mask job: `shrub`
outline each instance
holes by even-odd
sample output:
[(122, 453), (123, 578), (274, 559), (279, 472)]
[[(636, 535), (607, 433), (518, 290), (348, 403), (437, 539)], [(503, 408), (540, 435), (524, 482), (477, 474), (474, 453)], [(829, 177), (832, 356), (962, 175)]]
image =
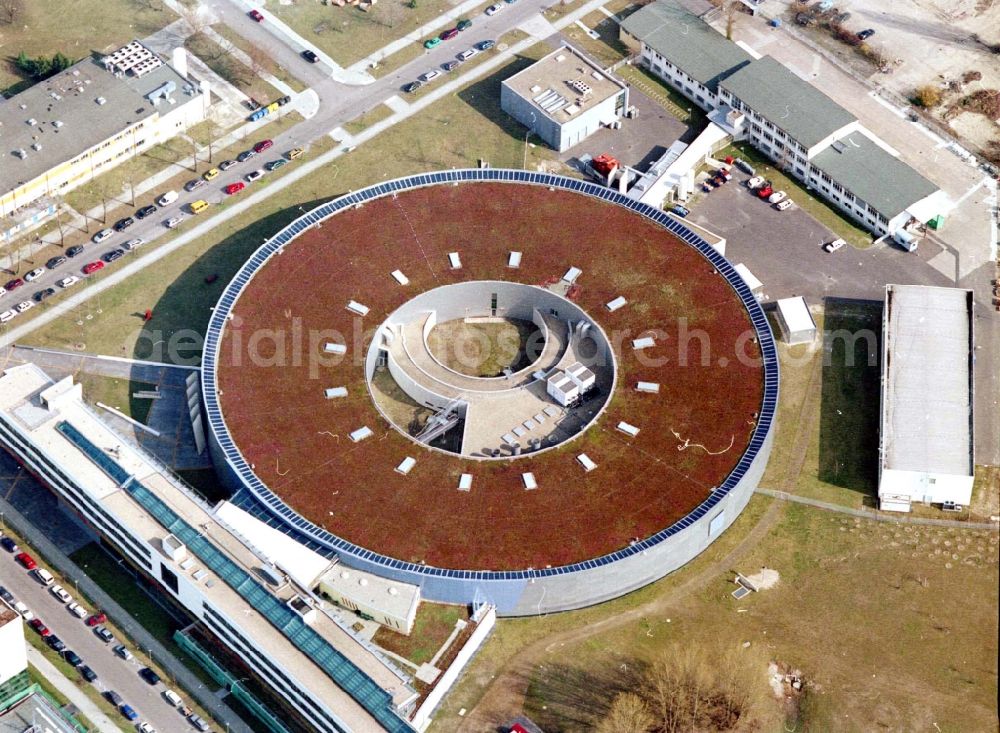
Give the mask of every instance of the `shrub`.
[(935, 85), (924, 85), (916, 90), (915, 101), (921, 107), (928, 109), (934, 108), (940, 104), (942, 100), (942, 93), (939, 87)]
[(982, 79), (982, 73), (978, 71), (974, 70), (966, 71), (962, 76), (962, 82), (966, 84), (973, 81), (977, 81)]

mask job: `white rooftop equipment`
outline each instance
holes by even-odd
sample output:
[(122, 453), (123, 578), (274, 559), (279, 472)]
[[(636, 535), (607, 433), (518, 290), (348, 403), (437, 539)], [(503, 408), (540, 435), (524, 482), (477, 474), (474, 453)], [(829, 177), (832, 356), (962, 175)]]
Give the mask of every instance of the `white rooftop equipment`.
[(800, 296), (792, 298), (781, 299), (777, 301), (776, 319), (784, 341), (789, 344), (809, 343), (815, 340), (817, 333), (817, 328), (804, 298)]

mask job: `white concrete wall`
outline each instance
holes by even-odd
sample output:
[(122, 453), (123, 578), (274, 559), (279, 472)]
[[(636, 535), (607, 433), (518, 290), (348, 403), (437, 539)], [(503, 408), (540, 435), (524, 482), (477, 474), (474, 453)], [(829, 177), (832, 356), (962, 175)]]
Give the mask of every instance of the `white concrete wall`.
[[(27, 667), (26, 645), (23, 621), (19, 614), (0, 628), (0, 684), (4, 683), (13, 677), (24, 671)], [(0, 605), (6, 605), (1, 600)]]
[(950, 502), (968, 506), (971, 499), (974, 478), (970, 476), (899, 470), (886, 468), (882, 470), (879, 486), (879, 495), (907, 495), (915, 502), (932, 503)]

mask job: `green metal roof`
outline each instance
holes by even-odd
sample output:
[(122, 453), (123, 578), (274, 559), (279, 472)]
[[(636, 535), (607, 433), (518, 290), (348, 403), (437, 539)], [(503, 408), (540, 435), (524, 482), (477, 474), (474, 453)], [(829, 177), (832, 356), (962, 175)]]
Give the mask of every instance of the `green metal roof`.
[(810, 160), (814, 166), (824, 172), (857, 197), (868, 203), (887, 219), (891, 219), (915, 203), (937, 191), (938, 187), (911, 167), (882, 148), (866, 135), (860, 132), (855, 132), (837, 141)]
[(719, 81), (751, 62), (752, 57), (737, 45), (728, 40), (697, 16), (682, 7), (674, 0), (659, 0), (633, 13), (621, 23), (621, 28), (630, 35), (637, 38), (693, 78), (715, 92)]
[(803, 79), (771, 57), (765, 56), (740, 69), (723, 81), (721, 85), (752, 109), (807, 148), (814, 145), (856, 119), (853, 115)]

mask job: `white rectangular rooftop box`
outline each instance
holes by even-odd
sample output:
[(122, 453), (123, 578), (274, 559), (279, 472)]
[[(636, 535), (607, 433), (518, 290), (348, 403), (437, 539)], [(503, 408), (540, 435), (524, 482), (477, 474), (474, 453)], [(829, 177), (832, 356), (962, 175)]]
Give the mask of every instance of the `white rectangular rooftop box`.
[(636, 387), (637, 391), (656, 394), (659, 393), (660, 384), (656, 383), (639, 381)]
[(347, 396), (347, 391), (346, 387), (335, 387), (331, 388), (327, 388), (324, 393), (327, 399), (342, 398)]
[(408, 278), (402, 273), (402, 271), (397, 269), (391, 273), (392, 277), (401, 285), (407, 285), (409, 282)]
[(518, 268), (520, 264), (522, 257), (522, 252), (518, 251), (511, 251), (509, 256), (508, 265), (509, 268)]
[(640, 428), (623, 421), (618, 423), (617, 429), (626, 434), (632, 437), (634, 437), (638, 435)]
[(412, 469), (416, 463), (416, 459), (412, 457), (407, 457), (396, 467), (395, 471), (403, 475), (407, 475)]
[(816, 339), (817, 328), (804, 298), (800, 296), (792, 298), (781, 299), (777, 301), (776, 317), (783, 339), (790, 344), (808, 343)]
[(324, 350), (326, 353), (341, 354), (345, 354), (347, 349), (346, 345), (327, 342), (324, 346)]
[(458, 489), (462, 491), (471, 491), (471, 488), (473, 479), (473, 475), (468, 473), (463, 473), (460, 477)]
[(751, 291), (756, 293), (758, 291), (762, 288), (763, 284), (749, 269), (744, 263), (739, 263), (734, 266), (734, 268), (747, 285)]
[(522, 474), (522, 479), (526, 490), (533, 490), (537, 488), (537, 483), (535, 478), (532, 472), (526, 472)]
[(655, 339), (652, 337), (643, 337), (632, 341), (634, 350), (640, 350), (653, 347), (655, 344)]
[(354, 442), (359, 442), (365, 439), (370, 437), (373, 433), (369, 427), (365, 426), (354, 431), (350, 435), (350, 439)]
[(570, 267), (564, 275), (562, 280), (569, 283), (575, 283), (578, 277), (582, 274), (582, 270), (574, 266), (575, 267)]
[(460, 257), (458, 252), (451, 252), (448, 256), (451, 268), (454, 269), (459, 269), (462, 267)]
[(355, 301), (351, 300), (347, 305), (347, 309), (354, 313), (358, 315), (363, 316), (367, 315), (370, 309), (366, 306)]
[(584, 453), (577, 456), (577, 460), (583, 467), (585, 471), (589, 472), (593, 470), (597, 467), (597, 464)]
[(613, 312), (623, 307), (627, 304), (627, 300), (623, 296), (619, 296), (614, 299), (606, 304), (607, 311)]

